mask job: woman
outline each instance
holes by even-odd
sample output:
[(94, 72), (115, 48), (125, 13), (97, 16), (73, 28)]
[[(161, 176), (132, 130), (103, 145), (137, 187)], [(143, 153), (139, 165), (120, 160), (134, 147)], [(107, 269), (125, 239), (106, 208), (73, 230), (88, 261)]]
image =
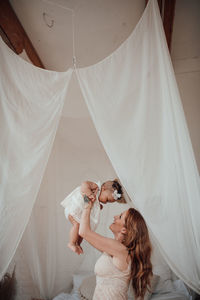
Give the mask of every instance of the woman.
[(114, 222), (109, 226), (114, 235), (114, 239), (104, 237), (91, 230), (90, 225), (90, 213), (93, 203), (89, 201), (85, 203), (85, 204), (80, 223), (79, 234), (94, 247), (103, 253), (96, 263), (95, 267), (96, 279), (96, 286), (93, 298), (95, 300), (123, 300), (127, 299), (127, 292), (130, 280), (132, 280), (132, 284), (136, 299), (143, 299), (146, 291), (150, 285), (150, 281), (152, 274), (152, 265), (150, 260), (151, 252), (151, 246), (147, 227), (143, 218), (139, 212), (133, 208), (131, 208), (119, 215), (114, 217)]

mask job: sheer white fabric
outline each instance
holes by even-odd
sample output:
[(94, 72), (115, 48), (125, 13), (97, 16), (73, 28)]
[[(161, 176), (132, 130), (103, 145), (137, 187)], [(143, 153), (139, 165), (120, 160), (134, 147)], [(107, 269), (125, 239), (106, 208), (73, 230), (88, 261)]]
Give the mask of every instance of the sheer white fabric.
[(89, 67), (77, 70), (78, 79), (94, 123), (102, 142), (115, 170), (126, 189), (134, 204), (143, 214), (160, 248), (172, 270), (193, 289), (200, 293), (200, 221), (199, 217), (200, 205), (200, 192), (199, 177), (181, 103), (163, 31), (162, 24), (156, 0), (150, 1), (139, 23), (129, 38), (111, 55), (99, 63)]
[[(20, 245), (21, 251), (17, 251), (13, 259), (13, 263), (10, 267), (11, 272), (15, 263), (18, 285), (20, 288), (17, 300), (27, 300), (29, 293), (29, 298), (33, 297), (45, 299), (50, 299), (62, 292), (69, 292), (71, 287), (73, 274), (82, 271), (93, 271), (95, 263), (100, 253), (85, 242), (81, 243), (85, 254), (79, 256), (71, 251), (67, 246), (69, 239), (70, 222), (66, 220), (63, 207), (59, 204), (78, 184), (87, 179), (104, 182), (108, 178), (116, 178), (116, 175), (99, 140), (89, 115), (85, 118), (76, 118), (77, 114), (77, 110), (73, 110), (72, 108), (77, 100), (72, 97), (73, 101), (66, 101), (64, 109), (72, 117), (63, 117), (63, 112), (59, 125), (53, 147), (41, 185), (36, 202), (33, 209), (31, 217), (22, 238)], [(105, 207), (101, 213), (99, 225), (97, 231), (105, 235), (108, 231), (109, 226), (112, 221), (112, 217), (126, 208), (122, 205), (112, 204), (111, 206)], [(25, 282), (22, 271), (28, 275)], [(30, 289), (31, 285), (38, 290)], [(116, 206), (119, 206), (117, 213), (115, 210)], [(28, 282), (31, 276), (33, 282)]]
[(0, 40), (0, 66), (1, 70), (0, 93), (0, 134), (1, 138), (0, 151), (1, 164), (0, 173), (1, 183), (0, 206), (0, 218), (1, 222), (0, 231), (0, 278), (5, 272), (9, 263), (13, 256), (29, 219), (34, 202), (36, 198), (56, 132), (72, 71), (71, 70), (61, 73), (43, 70), (33, 66), (20, 58), (16, 55)]

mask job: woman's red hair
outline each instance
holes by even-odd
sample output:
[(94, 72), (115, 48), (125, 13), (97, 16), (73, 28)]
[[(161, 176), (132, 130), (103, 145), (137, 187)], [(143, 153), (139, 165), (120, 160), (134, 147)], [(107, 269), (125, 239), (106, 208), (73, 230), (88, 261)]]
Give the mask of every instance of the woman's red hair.
[(152, 249), (149, 237), (148, 230), (147, 226), (142, 215), (138, 211), (133, 208), (130, 208), (127, 213), (125, 222), (125, 226), (127, 230), (124, 240), (123, 244), (126, 246), (130, 256), (131, 256), (131, 275), (132, 284), (135, 295), (136, 298), (143, 299), (146, 292), (150, 286), (150, 280), (153, 274), (152, 272), (151, 255)]

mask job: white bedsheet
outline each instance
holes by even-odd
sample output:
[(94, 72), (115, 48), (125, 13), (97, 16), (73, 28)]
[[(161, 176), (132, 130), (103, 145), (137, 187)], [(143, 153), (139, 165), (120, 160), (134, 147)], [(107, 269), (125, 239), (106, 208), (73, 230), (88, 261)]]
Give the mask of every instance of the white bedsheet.
[[(156, 294), (152, 295), (151, 300), (169, 300), (167, 299), (174, 300), (192, 300), (192, 296), (191, 298), (185, 295), (173, 292), (169, 293), (161, 294)], [(70, 294), (64, 293), (60, 294), (54, 298), (52, 299), (55, 300), (80, 300), (80, 297), (78, 292), (74, 292)], [(134, 299), (130, 299), (128, 300), (132, 300)]]
[(189, 298), (185, 295), (173, 292), (169, 293), (163, 294), (158, 294), (152, 295), (151, 300), (169, 300), (167, 299), (174, 300), (187, 300), (191, 298)]
[(77, 291), (75, 292), (73, 292), (69, 294), (65, 293), (62, 293), (53, 298), (53, 300), (80, 300), (79, 292)]

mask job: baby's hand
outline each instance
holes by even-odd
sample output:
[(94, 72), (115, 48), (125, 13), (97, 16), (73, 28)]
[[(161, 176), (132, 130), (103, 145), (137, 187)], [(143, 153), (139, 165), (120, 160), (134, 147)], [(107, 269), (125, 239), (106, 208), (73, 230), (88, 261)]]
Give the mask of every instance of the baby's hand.
[(93, 194), (91, 194), (87, 196), (90, 200), (90, 201), (95, 202), (96, 198), (96, 195), (92, 193)]

